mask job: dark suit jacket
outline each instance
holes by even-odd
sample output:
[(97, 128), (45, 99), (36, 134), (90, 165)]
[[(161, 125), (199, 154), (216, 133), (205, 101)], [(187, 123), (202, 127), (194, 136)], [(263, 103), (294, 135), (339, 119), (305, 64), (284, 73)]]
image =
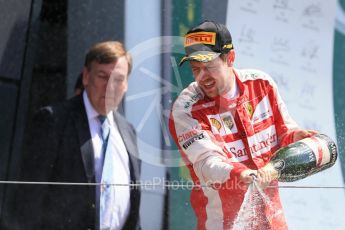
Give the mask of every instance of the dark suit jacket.
[[(34, 118), (28, 153), (24, 155), (22, 163), (22, 180), (28, 181), (57, 182), (95, 183), (94, 162), (94, 155), (87, 117), (83, 102), (82, 96), (77, 96), (57, 106), (42, 108)], [(82, 185), (21, 185), (18, 190), (17, 201), (16, 217), (21, 229), (91, 229), (96, 229), (95, 194), (95, 187)], [(130, 162), (130, 174), (131, 182), (135, 183), (139, 180), (140, 172), (140, 164), (136, 142), (136, 136), (133, 127), (119, 113), (115, 112), (114, 117), (127, 149)], [(123, 229), (139, 229), (139, 217), (140, 189), (132, 187), (130, 197), (131, 206), (129, 215)]]

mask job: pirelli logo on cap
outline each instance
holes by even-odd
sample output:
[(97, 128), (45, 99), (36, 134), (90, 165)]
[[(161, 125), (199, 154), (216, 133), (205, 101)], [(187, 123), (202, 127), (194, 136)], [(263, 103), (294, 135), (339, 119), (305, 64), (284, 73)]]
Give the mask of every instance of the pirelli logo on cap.
[(194, 32), (196, 33), (191, 33), (185, 36), (184, 47), (186, 47), (197, 44), (215, 45), (216, 39), (216, 33), (214, 32)]

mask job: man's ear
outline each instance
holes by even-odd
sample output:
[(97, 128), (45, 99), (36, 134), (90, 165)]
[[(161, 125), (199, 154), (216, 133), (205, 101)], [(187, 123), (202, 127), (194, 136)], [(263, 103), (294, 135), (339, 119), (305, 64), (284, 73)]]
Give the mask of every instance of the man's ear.
[(232, 67), (235, 60), (235, 52), (234, 50), (230, 50), (227, 56), (227, 63), (229, 67)]

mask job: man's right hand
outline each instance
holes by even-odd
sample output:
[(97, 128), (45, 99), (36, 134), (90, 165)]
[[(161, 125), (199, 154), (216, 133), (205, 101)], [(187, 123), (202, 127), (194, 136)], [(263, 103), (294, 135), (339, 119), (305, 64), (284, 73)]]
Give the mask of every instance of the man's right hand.
[(256, 170), (252, 170), (248, 169), (249, 170), (244, 170), (240, 175), (240, 180), (246, 184), (249, 184), (253, 182), (254, 178), (252, 175), (253, 173), (256, 177), (257, 176), (257, 172)]
[[(278, 178), (278, 176), (277, 171), (272, 168), (274, 167), (269, 167), (267, 166), (258, 170), (244, 170), (240, 175), (240, 180), (246, 184), (248, 185), (251, 183), (253, 183), (254, 178), (255, 178), (256, 181), (258, 186), (263, 189), (267, 187), (271, 182), (273, 180)], [(253, 178), (253, 173), (255, 176)]]

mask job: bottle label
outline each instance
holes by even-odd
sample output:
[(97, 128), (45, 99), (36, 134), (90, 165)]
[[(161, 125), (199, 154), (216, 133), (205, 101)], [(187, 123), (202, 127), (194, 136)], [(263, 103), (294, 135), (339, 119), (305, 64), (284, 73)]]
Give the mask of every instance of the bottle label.
[(299, 141), (302, 142), (306, 144), (312, 151), (315, 155), (316, 159), (316, 166), (319, 167), (326, 164), (330, 162), (331, 159), (330, 152), (328, 148), (328, 143), (324, 140), (318, 137), (318, 136), (314, 136), (312, 137), (303, 139)]

